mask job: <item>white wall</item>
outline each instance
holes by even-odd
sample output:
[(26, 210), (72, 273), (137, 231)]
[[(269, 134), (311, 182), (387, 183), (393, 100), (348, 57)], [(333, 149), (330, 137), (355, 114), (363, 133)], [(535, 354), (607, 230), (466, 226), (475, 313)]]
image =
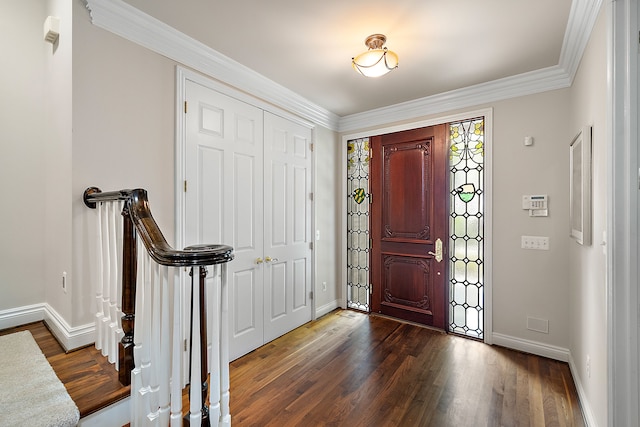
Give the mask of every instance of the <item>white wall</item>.
[(44, 101), (44, 60), (46, 51), (51, 51), (51, 45), (43, 41), (43, 25), (45, 17), (45, 3), (39, 0), (16, 0), (3, 2), (0, 17), (0, 53), (2, 60), (0, 71), (0, 165), (0, 192), (3, 202), (0, 211), (0, 311), (43, 302), (45, 295), (44, 284), (45, 240), (44, 236), (45, 194), (44, 150), (48, 142), (43, 125), (47, 106)]
[[(569, 127), (575, 135), (582, 127), (588, 125), (593, 126), (592, 212), (593, 220), (593, 244), (584, 247), (571, 240), (569, 247), (570, 291), (570, 347), (573, 360), (573, 373), (577, 384), (584, 394), (583, 402), (588, 402), (589, 417), (595, 426), (607, 426), (607, 371), (606, 258), (601, 244), (606, 226), (607, 189), (611, 186), (607, 181), (607, 146), (611, 143), (608, 139), (606, 117), (607, 91), (607, 77), (606, 14), (603, 8), (593, 31), (571, 90)], [(587, 370), (587, 358), (590, 358), (590, 376)]]

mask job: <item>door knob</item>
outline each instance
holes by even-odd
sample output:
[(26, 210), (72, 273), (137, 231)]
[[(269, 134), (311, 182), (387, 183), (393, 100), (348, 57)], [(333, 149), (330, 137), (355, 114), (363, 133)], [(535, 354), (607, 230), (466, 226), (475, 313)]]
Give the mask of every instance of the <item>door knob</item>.
[(268, 256), (265, 259), (266, 262), (276, 262), (279, 260), (276, 258), (272, 258)]
[(259, 257), (259, 258), (256, 259), (256, 264), (260, 264), (264, 262), (264, 260), (263, 259)]
[(443, 253), (442, 242), (440, 238), (437, 238), (435, 244), (435, 253), (430, 251), (427, 253), (433, 256), (437, 262), (441, 262), (443, 258)]

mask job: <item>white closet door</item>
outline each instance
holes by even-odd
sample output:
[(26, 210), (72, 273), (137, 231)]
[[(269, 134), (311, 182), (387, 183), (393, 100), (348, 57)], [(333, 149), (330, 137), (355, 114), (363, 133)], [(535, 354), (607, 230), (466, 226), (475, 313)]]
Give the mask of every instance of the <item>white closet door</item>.
[(264, 344), (263, 309), (263, 264), (256, 261), (263, 256), (263, 110), (187, 80), (186, 89), (187, 108), (186, 143), (186, 170), (187, 184), (185, 226), (185, 241), (187, 245), (199, 243), (221, 243), (233, 246), (235, 251), (235, 260), (228, 264), (229, 290), (230, 356), (232, 360)]
[(264, 327), (265, 343), (270, 341), (311, 320), (312, 313), (311, 296), (311, 220), (312, 216), (311, 193), (311, 176), (312, 162), (310, 129), (265, 111), (264, 119), (264, 213), (265, 229), (264, 249), (265, 259), (272, 259), (265, 263), (264, 302)]

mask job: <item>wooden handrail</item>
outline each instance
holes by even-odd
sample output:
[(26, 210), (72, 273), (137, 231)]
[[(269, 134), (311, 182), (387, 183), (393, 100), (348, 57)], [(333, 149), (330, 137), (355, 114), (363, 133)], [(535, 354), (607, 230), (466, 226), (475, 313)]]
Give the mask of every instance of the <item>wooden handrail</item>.
[(204, 266), (230, 262), (233, 258), (233, 248), (227, 245), (215, 244), (194, 245), (182, 250), (176, 250), (168, 244), (152, 215), (149, 206), (146, 189), (123, 190), (103, 193), (97, 187), (90, 187), (84, 193), (83, 200), (88, 207), (95, 209), (97, 202), (124, 200), (130, 216), (151, 258), (159, 264), (173, 267)]
[[(205, 244), (193, 245), (180, 250), (173, 249), (167, 242), (151, 213), (146, 190), (140, 189), (103, 192), (98, 187), (89, 187), (84, 191), (83, 199), (86, 206), (95, 210), (98, 202), (109, 202), (124, 201), (122, 212), (123, 219), (122, 278), (122, 330), (124, 334), (121, 340), (119, 350), (119, 378), (121, 383), (125, 385), (131, 384), (131, 372), (134, 368), (134, 336), (137, 269), (136, 239), (140, 237), (151, 259), (161, 265), (173, 267), (191, 267), (191, 275), (194, 276), (194, 266), (199, 268), (198, 286), (192, 283), (192, 294), (197, 293), (199, 302), (197, 312), (201, 314), (198, 323), (200, 332), (198, 341), (200, 350), (199, 360), (195, 359), (200, 366), (201, 398), (202, 407), (199, 411), (203, 426), (210, 425), (208, 410), (206, 403), (207, 387), (207, 340), (206, 325), (205, 280), (207, 273), (206, 266), (226, 263), (234, 258), (233, 247), (220, 244)], [(226, 271), (223, 266), (222, 277), (226, 277)], [(222, 322), (221, 327), (226, 327), (226, 322)], [(189, 415), (185, 419), (188, 426)], [(195, 310), (192, 306), (192, 317)], [(228, 392), (228, 384), (224, 385)], [(192, 326), (195, 319), (191, 318)], [(198, 381), (193, 381), (195, 386)]]

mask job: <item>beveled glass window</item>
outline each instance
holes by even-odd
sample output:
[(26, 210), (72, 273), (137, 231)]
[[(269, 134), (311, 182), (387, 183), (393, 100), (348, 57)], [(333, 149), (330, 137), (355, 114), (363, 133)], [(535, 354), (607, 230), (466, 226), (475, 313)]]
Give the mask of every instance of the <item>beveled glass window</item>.
[(347, 141), (347, 192), (348, 196), (347, 209), (347, 307), (370, 312), (370, 298), (369, 262), (370, 248), (369, 219), (370, 196), (369, 191), (369, 166), (370, 154), (368, 138)]
[(483, 277), (484, 241), (484, 118), (478, 118), (450, 124), (450, 241), (449, 245), (450, 267), (450, 288), (449, 331), (478, 339), (484, 339), (483, 324), (483, 302), (484, 281)]

